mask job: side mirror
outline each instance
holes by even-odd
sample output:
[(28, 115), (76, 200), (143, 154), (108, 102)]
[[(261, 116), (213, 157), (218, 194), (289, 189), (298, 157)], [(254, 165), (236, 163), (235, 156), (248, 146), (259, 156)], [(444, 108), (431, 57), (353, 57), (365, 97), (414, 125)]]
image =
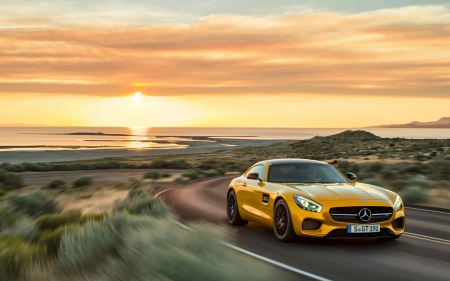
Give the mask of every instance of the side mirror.
[(247, 175), (247, 179), (254, 180), (259, 180), (261, 181), (263, 180), (260, 180), (259, 175), (258, 173), (251, 173)]
[(357, 178), (355, 174), (353, 173), (348, 172), (346, 175), (348, 179), (351, 179), (349, 180), (353, 181)]

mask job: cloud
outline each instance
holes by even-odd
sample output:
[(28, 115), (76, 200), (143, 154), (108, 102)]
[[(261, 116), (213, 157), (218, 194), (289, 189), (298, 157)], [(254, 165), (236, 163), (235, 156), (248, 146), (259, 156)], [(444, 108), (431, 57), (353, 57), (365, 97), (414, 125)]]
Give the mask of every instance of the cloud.
[(355, 14), (315, 11), (298, 13), (265, 15), (241, 15), (223, 14), (204, 17), (189, 25), (168, 24), (156, 26), (108, 26), (101, 20), (88, 26), (79, 22), (62, 25), (54, 24), (50, 19), (43, 27), (38, 25), (39, 21), (28, 22), (24, 19), (1, 19), (22, 26), (0, 29), (0, 94), (29, 93), (64, 93), (109, 96), (121, 95), (138, 90), (155, 95), (214, 94), (276, 94), (280, 93), (303, 94), (421, 97), (450, 98), (450, 11), (444, 6), (413, 6)]

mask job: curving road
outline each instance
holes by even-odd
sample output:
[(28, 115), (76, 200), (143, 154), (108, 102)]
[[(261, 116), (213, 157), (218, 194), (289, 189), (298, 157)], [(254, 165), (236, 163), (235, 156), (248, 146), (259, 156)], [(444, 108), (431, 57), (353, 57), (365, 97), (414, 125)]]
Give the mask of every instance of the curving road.
[[(296, 242), (287, 244), (277, 241), (271, 228), (252, 223), (242, 227), (233, 227), (228, 224), (226, 216), (226, 197), (225, 193), (229, 183), (234, 176), (220, 177), (190, 183), (163, 191), (159, 194), (185, 222), (193, 220), (204, 220), (219, 224), (227, 225), (236, 232), (237, 239), (233, 244), (239, 248), (268, 259), (285, 267), (297, 269), (297, 273), (291, 269), (288, 274), (292, 280), (401, 280), (450, 280), (450, 213), (437, 212), (408, 208), (406, 232), (396, 241), (381, 241), (374, 239), (325, 239), (299, 238)], [(310, 273), (305, 275), (300, 272)]]

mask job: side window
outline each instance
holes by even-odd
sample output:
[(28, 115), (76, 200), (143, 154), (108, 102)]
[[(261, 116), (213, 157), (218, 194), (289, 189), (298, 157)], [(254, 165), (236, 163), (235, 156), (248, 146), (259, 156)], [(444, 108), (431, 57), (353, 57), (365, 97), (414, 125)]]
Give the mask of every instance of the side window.
[(260, 178), (260, 179), (264, 180), (265, 178), (265, 166), (261, 165), (258, 165), (251, 168), (251, 169), (246, 172), (245, 177), (246, 177), (251, 173), (258, 173)]

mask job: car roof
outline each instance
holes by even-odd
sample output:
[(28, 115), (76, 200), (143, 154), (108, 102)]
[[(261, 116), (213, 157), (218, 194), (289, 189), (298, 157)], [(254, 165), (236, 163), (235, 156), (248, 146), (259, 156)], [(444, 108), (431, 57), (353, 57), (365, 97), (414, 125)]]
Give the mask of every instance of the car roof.
[(313, 164), (322, 164), (329, 165), (328, 163), (320, 161), (305, 159), (298, 159), (294, 158), (292, 159), (286, 158), (288, 159), (274, 159), (263, 161), (260, 162), (264, 162), (268, 164), (290, 164), (294, 163)]

